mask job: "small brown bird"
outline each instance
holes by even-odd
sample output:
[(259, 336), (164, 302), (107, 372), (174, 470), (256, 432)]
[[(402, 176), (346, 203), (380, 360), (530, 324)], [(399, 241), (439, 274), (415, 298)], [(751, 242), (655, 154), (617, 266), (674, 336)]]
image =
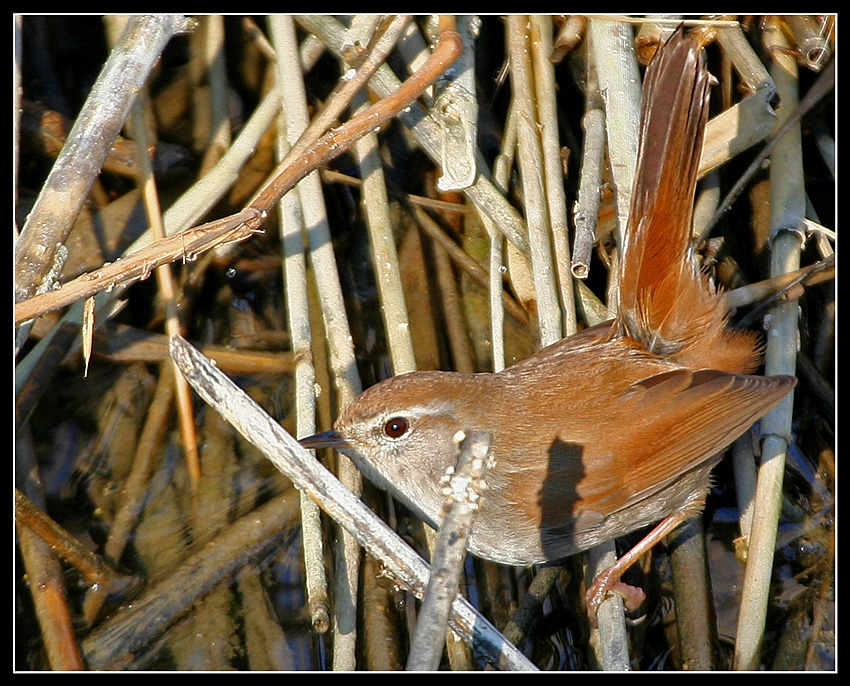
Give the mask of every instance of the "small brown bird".
[(438, 526), (443, 500), (441, 478), (457, 456), (454, 434), (466, 428), (491, 431), (493, 463), (487, 473), (487, 486), (468, 546), (473, 554), (505, 564), (525, 565), (563, 558), (657, 522), (661, 524), (588, 592), (591, 603), (599, 603), (629, 564), (681, 522), (701, 512), (710, 483), (710, 474), (725, 448), (782, 399), (797, 383), (791, 376), (752, 376), (762, 356), (756, 334), (727, 329), (727, 311), (697, 264), (691, 242), (693, 201), (708, 106), (709, 77), (699, 39), (678, 29), (647, 69), (642, 111), (639, 159), (621, 264), (619, 314), (615, 319), (567, 338), (498, 373), (419, 372), (392, 377), (368, 389), (339, 415), (334, 430), (300, 440), (306, 448), (333, 447), (351, 457), (369, 479), (395, 496), (426, 522)]

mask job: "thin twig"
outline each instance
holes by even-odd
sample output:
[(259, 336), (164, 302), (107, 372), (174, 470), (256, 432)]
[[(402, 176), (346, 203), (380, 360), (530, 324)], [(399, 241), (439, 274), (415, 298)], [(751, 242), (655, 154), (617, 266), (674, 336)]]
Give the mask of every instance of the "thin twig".
[[(307, 270), (303, 238), (304, 224), (300, 192), (285, 195), (278, 207), (281, 225), (282, 263), (288, 325), (295, 361), (294, 376), (295, 414), (296, 428), (300, 435), (310, 435), (316, 432), (315, 371), (310, 350), (312, 336), (310, 324), (307, 279)], [(324, 560), (325, 550), (318, 507), (306, 495), (301, 493), (302, 548), (304, 555), (306, 590), (312, 625), (317, 632), (324, 633), (330, 628), (330, 601)], [(270, 31), (276, 50), (278, 84), (283, 84), (302, 79), (295, 37), (290, 18), (282, 15), (270, 17)], [(288, 107), (286, 113), (281, 113), (279, 130), (276, 144), (278, 157), (284, 159), (291, 150), (291, 144), (301, 136), (302, 122), (291, 122), (296, 108)]]
[[(350, 403), (362, 389), (356, 366), (348, 321), (334, 259), (329, 225), (318, 175), (312, 174), (305, 177), (298, 187), (304, 226), (309, 228), (308, 235), (310, 256), (315, 272), (323, 276), (315, 279), (328, 343), (329, 362), (333, 381), (341, 404)], [(355, 613), (358, 582), (356, 571), (359, 566), (359, 550), (347, 533), (343, 532), (336, 545), (335, 586), (335, 611), (332, 618), (334, 635), (333, 665), (335, 670), (351, 670), (356, 666), (356, 618)], [(287, 128), (293, 135), (302, 135), (308, 126), (306, 90), (302, 78), (288, 78), (282, 86), (286, 89), (284, 97), (288, 105), (284, 112)], [(278, 48), (290, 70), (298, 67), (294, 48), (296, 44), (294, 25), (288, 17), (277, 37), (281, 39)], [(340, 477), (353, 492), (359, 493), (361, 481), (360, 473), (347, 460), (340, 463)], [(255, 202), (261, 202), (262, 192)]]
[(434, 260), (443, 318), (454, 370), (462, 372), (474, 372), (476, 368), (475, 354), (470, 339), (464, 311), (458, 290), (458, 286), (448, 253), (440, 243), (434, 243)]
[[(453, 241), (433, 218), (423, 209), (419, 206), (413, 206), (413, 212), (420, 227), (429, 237), (445, 249), (451, 259), (476, 282), (485, 287), (489, 285), (489, 274), (470, 255)], [(501, 298), (505, 310), (519, 323), (525, 327), (528, 323), (528, 315), (504, 289), (501, 269), (496, 269), (495, 274), (498, 280), (499, 288), (493, 292), (497, 298)]]
[[(835, 259), (834, 254), (821, 261), (794, 271), (779, 275), (723, 293), (720, 295), (730, 312), (737, 308), (756, 303), (761, 303), (758, 312), (789, 292), (796, 285), (811, 286), (835, 278)], [(754, 316), (748, 315), (740, 320), (739, 325), (745, 327), (753, 323)]]
[[(231, 124), (228, 114), (228, 88), (224, 50), (224, 18), (219, 15), (207, 15), (200, 18), (198, 30), (191, 37), (193, 47), (189, 64), (189, 72), (192, 79), (194, 147), (197, 152), (203, 155), (198, 176), (203, 176), (216, 165), (231, 144)], [(205, 83), (207, 88), (200, 88)]]
[(542, 154), (537, 129), (537, 106), (533, 96), (534, 92), (530, 52), (530, 17), (524, 16), (508, 16), (508, 47), (511, 61), (512, 97), (517, 100), (517, 106), (521, 114), (518, 118), (517, 154), (522, 184), (525, 215), (529, 233), (528, 239), (533, 273), (540, 340), (543, 347), (562, 339), (561, 311), (558, 302), (549, 228), (550, 220), (544, 189)]
[[(488, 215), (481, 213), (480, 215), (490, 240), (489, 268), (490, 268), (488, 289), (490, 309), (491, 329), (491, 338), (493, 346), (493, 371), (498, 372), (505, 368), (505, 340), (504, 317), (507, 307), (503, 293), (503, 273), (505, 269), (503, 262), (505, 239)], [(500, 191), (505, 192), (509, 182), (510, 166), (515, 146), (515, 137), (507, 134), (511, 133), (507, 130), (503, 142), (503, 152), (497, 156), (494, 166), (494, 182)], [(524, 309), (517, 307), (524, 313)]]
[[(63, 571), (55, 552), (50, 545), (26, 527), (16, 523), (16, 528), (21, 558), (31, 593), (35, 617), (40, 627), (42, 644), (50, 667), (56, 671), (81, 670), (85, 668), (75, 634)], [(35, 458), (34, 447), (30, 431), (22, 431), (15, 434), (15, 451), (16, 485), (39, 507), (44, 508), (44, 499)]]
[[(144, 125), (145, 115), (145, 105), (149, 105), (145, 90), (142, 92), (131, 110), (131, 121), (138, 146), (140, 162), (140, 180), (147, 219), (154, 237), (160, 240), (164, 239), (165, 233), (157, 188), (149, 158), (145, 153), (148, 147), (148, 135)], [(184, 454), (192, 488), (196, 491), (201, 475), (197, 438), (190, 389), (184, 379), (179, 375), (173, 375), (175, 386), (179, 424), (183, 443)], [(177, 295), (170, 264), (164, 264), (156, 269), (156, 278), (166, 309), (165, 330), (170, 337), (182, 333), (177, 310)]]
[(250, 208), (223, 219), (219, 219), (179, 234), (157, 241), (127, 257), (105, 265), (97, 270), (83, 275), (63, 285), (60, 289), (32, 297), (16, 305), (15, 312), (16, 325), (38, 316), (81, 300), (103, 291), (110, 291), (117, 287), (124, 287), (139, 279), (144, 280), (158, 267), (179, 260), (193, 261), (202, 252), (228, 242), (245, 240), (255, 232), (250, 226), (255, 226), (262, 216), (259, 211)]
[(431, 561), (431, 573), (418, 616), (416, 629), (412, 638), (406, 669), (410, 671), (435, 670), (439, 667), (451, 604), (458, 595), (468, 540), (473, 528), (479, 500), (486, 490), (486, 475), (493, 436), (487, 432), (477, 431), (461, 434), (460, 453), (452, 473), (446, 475), (447, 486), (445, 490), (447, 500)]
[[(387, 191), (390, 195), (398, 199), (423, 208), (444, 212), (464, 214), (476, 213), (475, 206), (433, 198), (403, 192), (397, 189), (393, 188), (391, 180), (387, 181)], [(329, 183), (338, 183), (360, 188), (364, 182), (360, 179), (334, 170), (324, 168), (319, 171), (323, 181)]]
[(569, 267), (570, 257), (566, 200), (563, 179), (563, 168), (558, 130), (555, 71), (551, 60), (553, 27), (551, 16), (535, 15), (530, 17), (531, 25), (531, 47), (534, 85), (537, 105), (538, 125), (543, 165), (545, 197), (547, 202), (555, 272), (562, 311), (562, 326), (564, 335), (571, 335), (577, 332), (577, 324), (572, 273)]
[[(376, 278), (390, 356), (394, 373), (399, 374), (416, 371), (416, 363), (413, 341), (410, 332), (410, 324), (402, 286), (401, 275), (389, 207), (385, 180), (376, 134), (370, 133), (359, 140), (355, 146), (355, 154), (363, 179), (361, 192), (365, 219), (369, 234), (373, 268)], [(359, 110), (364, 107), (365, 96), (357, 102)]]
[(111, 593), (125, 593), (131, 588), (139, 584), (138, 577), (124, 575), (114, 569), (101, 557), (90, 551), (68, 532), (32, 503), (26, 495), (16, 488), (15, 493), (15, 519), (17, 526), (27, 528), (38, 536), (81, 574), (89, 584), (103, 586)]
[[(781, 506), (786, 451), (790, 439), (794, 391), (762, 419), (763, 438), (761, 463), (755, 497), (753, 530), (750, 538), (742, 594), (734, 661), (735, 669), (758, 670), (772, 574), (774, 550)], [(782, 103), (778, 113), (788, 112), (793, 124), (783, 124), (782, 129), (788, 135), (778, 136), (772, 148), (771, 183), (771, 232), (777, 232), (772, 241), (771, 273), (779, 275), (799, 268), (801, 239), (796, 229), (805, 212), (801, 138), (796, 103), (799, 89), (796, 60), (779, 48), (787, 47), (783, 33), (774, 17), (765, 29), (764, 39), (772, 49), (773, 63), (771, 69)], [(797, 302), (790, 301), (776, 305), (771, 315), (765, 353), (765, 374), (795, 374), (797, 333)]]
[(703, 241), (732, 205), (773, 150), (780, 142), (785, 134), (801, 120), (803, 116), (815, 106), (828, 92), (834, 88), (835, 80), (834, 60), (827, 67), (808, 91), (803, 99), (797, 103), (795, 109), (788, 118), (783, 121), (768, 142), (755, 158), (733, 187), (727, 194), (724, 200), (704, 229), (699, 242)]

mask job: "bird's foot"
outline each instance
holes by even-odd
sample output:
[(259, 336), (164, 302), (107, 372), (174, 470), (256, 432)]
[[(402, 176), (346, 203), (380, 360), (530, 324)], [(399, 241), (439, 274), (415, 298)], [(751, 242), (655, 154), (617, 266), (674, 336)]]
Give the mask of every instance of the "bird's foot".
[(626, 609), (631, 612), (637, 609), (646, 600), (646, 594), (641, 588), (629, 585), (621, 581), (619, 571), (612, 567), (599, 575), (588, 589), (585, 596), (589, 618), (593, 627), (597, 627), (597, 613), (600, 606), (610, 594), (616, 594), (622, 597)]

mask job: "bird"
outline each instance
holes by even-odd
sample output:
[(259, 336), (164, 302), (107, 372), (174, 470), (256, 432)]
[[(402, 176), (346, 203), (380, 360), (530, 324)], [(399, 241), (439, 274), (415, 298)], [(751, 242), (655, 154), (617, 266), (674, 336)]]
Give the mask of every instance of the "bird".
[(587, 602), (595, 607), (611, 592), (621, 592), (619, 577), (626, 567), (683, 521), (701, 513), (711, 484), (711, 473), (726, 448), (787, 395), (796, 384), (794, 376), (755, 376), (763, 352), (757, 333), (731, 329), (724, 301), (698, 263), (692, 239), (693, 202), (709, 104), (709, 76), (702, 38), (679, 27), (657, 52), (646, 71), (642, 101), (638, 160), (619, 267), (619, 308), (614, 318), (563, 339), (498, 372), (420, 371), (393, 376), (371, 386), (340, 412), (332, 430), (301, 439), (304, 448), (332, 447), (350, 457), (368, 479), (397, 498), (426, 523), (438, 528), (444, 500), (442, 479), (457, 457), (457, 432), (477, 429), (492, 434), (491, 463), (467, 549), (474, 555), (508, 565), (525, 566), (559, 560), (657, 523), (649, 535), (588, 589)]

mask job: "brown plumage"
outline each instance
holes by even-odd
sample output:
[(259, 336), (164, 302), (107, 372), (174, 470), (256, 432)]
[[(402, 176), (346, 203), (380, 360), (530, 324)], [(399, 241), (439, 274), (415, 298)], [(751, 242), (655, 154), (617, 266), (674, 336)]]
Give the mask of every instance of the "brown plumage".
[[(421, 372), (390, 378), (367, 390), (339, 416), (334, 430), (301, 441), (307, 447), (332, 446), (351, 456), (366, 474), (432, 524), (438, 524), (443, 500), (439, 479), (456, 458), (455, 433), (462, 428), (492, 431), (494, 464), (487, 473), (488, 487), (470, 539), (472, 553), (507, 564), (528, 564), (557, 559), (663, 520), (645, 549), (681, 521), (701, 511), (713, 468), (725, 448), (791, 391), (795, 378), (750, 376), (761, 356), (755, 335), (728, 330), (726, 310), (697, 266), (691, 245), (691, 222), (698, 163), (707, 114), (709, 77), (700, 45), (680, 29), (661, 50), (647, 71), (642, 112), (641, 144), (630, 218), (621, 262), (619, 314), (616, 319), (567, 338), (496, 374)], [(617, 569), (596, 593), (599, 598), (621, 571)]]
[(694, 195), (708, 109), (710, 75), (705, 67), (705, 56), (696, 38), (686, 38), (680, 28), (659, 52), (645, 79), (641, 121), (639, 156), (620, 272), (620, 305), (615, 335), (629, 336), (651, 350), (685, 367), (704, 367), (739, 373), (750, 373), (758, 367), (760, 355), (755, 335), (749, 332), (733, 332), (726, 327), (726, 313), (699, 268), (692, 252), (692, 223)]

